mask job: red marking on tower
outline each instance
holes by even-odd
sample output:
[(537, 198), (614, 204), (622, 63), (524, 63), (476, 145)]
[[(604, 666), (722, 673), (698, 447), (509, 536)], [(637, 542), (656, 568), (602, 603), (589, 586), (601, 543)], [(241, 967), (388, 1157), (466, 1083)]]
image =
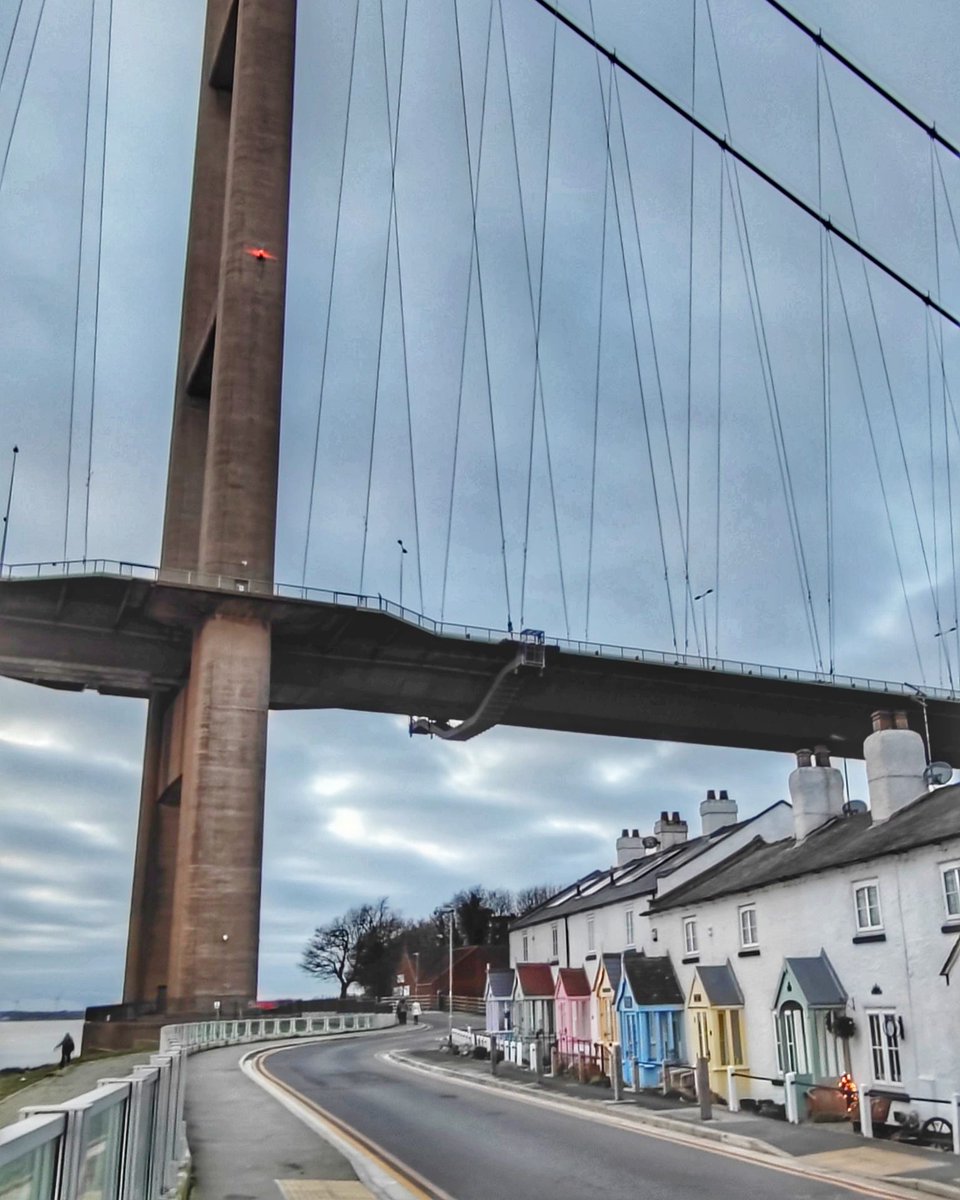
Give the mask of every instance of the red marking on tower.
[(246, 247), (246, 253), (252, 257), (260, 261), (278, 261), (276, 256), (271, 253), (264, 247)]

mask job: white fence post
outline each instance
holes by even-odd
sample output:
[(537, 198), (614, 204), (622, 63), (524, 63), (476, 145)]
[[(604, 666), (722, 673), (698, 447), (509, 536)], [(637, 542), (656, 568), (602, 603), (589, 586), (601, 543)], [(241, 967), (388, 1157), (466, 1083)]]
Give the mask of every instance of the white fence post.
[(951, 1101), (953, 1145), (953, 1153), (960, 1156), (960, 1093), (953, 1093)]
[(733, 1066), (728, 1066), (727, 1071), (727, 1088), (728, 1110), (734, 1113), (740, 1111), (740, 1105), (735, 1075), (736, 1068)]
[(795, 1086), (796, 1082), (796, 1072), (786, 1072), (784, 1078), (785, 1100), (785, 1113), (788, 1123), (799, 1124), (799, 1113)]
[(872, 1116), (871, 1107), (871, 1101), (869, 1096), (864, 1089), (858, 1089), (859, 1108), (860, 1116), (861, 1134), (866, 1138), (873, 1138)]

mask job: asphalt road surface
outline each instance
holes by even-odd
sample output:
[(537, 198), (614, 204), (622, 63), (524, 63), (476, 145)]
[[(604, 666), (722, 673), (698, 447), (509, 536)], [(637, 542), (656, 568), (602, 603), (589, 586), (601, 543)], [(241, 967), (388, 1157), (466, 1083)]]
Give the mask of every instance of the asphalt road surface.
[[(862, 1193), (853, 1189), (762, 1167), (746, 1161), (587, 1120), (512, 1099), (507, 1093), (459, 1086), (454, 1080), (417, 1073), (379, 1060), (385, 1050), (436, 1045), (436, 1033), (395, 1031), (332, 1044), (295, 1047), (272, 1054), (266, 1065), (270, 1074), (384, 1149), (456, 1200), (621, 1200), (769, 1200), (845, 1200)], [(867, 1194), (884, 1194), (881, 1185)]]

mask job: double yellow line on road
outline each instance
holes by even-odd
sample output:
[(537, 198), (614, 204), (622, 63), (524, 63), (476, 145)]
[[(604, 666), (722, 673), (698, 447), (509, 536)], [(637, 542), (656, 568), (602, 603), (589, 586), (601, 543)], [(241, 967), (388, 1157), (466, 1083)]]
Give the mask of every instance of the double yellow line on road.
[(291, 1049), (289, 1045), (272, 1048), (254, 1056), (251, 1060), (251, 1065), (256, 1073), (269, 1081), (270, 1085), (284, 1093), (292, 1102), (306, 1110), (340, 1138), (403, 1186), (415, 1200), (456, 1200), (450, 1194), (435, 1185), (374, 1141), (290, 1086), (273, 1074), (265, 1064), (267, 1059), (282, 1049)]

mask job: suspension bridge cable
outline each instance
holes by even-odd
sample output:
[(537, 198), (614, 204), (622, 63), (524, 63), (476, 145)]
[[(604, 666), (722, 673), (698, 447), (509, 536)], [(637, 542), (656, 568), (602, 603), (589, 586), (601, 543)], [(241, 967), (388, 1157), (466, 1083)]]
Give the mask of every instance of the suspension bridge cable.
[[(533, 466), (538, 387), (540, 376), (540, 344), (548, 203), (552, 144), (556, 62), (557, 28), (554, 24), (553, 32), (549, 92), (547, 140), (541, 220), (538, 291), (536, 310), (533, 315), (534, 329), (534, 365), (530, 414), (527, 480), (520, 602), (520, 625), (524, 625), (532, 487)], [(521, 220), (525, 227), (522, 192), (520, 198)], [(512, 101), (508, 86), (508, 96), (510, 100), (511, 124), (514, 128)], [(528, 285), (530, 284), (531, 264), (527, 256)], [(501, 27), (505, 45), (505, 33), (502, 28), (502, 11), (501, 7)], [(527, 239), (524, 231), (525, 250)]]
[[(801, 593), (814, 661), (823, 669), (822, 652), (801, 528), (781, 415), (779, 399), (767, 335), (749, 228), (736, 158), (731, 169), (728, 164), (727, 177), (740, 253), (750, 305), (766, 401), (777, 458)], [(710, 0), (705, 1), (725, 124), (730, 129), (729, 113)], [(736, 196), (732, 190), (736, 181)]]
[[(663, 425), (673, 503), (680, 540), (684, 571), (685, 604), (692, 609), (693, 603), (688, 567), (689, 555), (687, 531), (682, 518), (676, 467), (667, 415), (657, 339), (653, 322), (649, 283), (644, 254), (628, 143), (626, 138), (621, 96), (617, 76), (613, 76), (613, 86), (616, 97), (620, 131), (628, 184), (647, 320), (661, 420)], [(694, 639), (699, 654), (699, 634), (694, 622)], [(614, 187), (617, 185), (613, 174)]]
[[(441, 600), (441, 622), (444, 618), (452, 535), (452, 525), (457, 471), (459, 460), (459, 445), (465, 385), (466, 360), (475, 264), (477, 260), (478, 243), (472, 231), (470, 242), (470, 254), (461, 350), (461, 356), (457, 408), (455, 420), (454, 445), (449, 496)], [(479, 145), (482, 152), (486, 124), (493, 9), (491, 0), (488, 19), (488, 27), (481, 96), (480, 129)], [(472, 206), (475, 212), (479, 183), (479, 169), (474, 182), (468, 148), (468, 163)], [(459, 49), (459, 24), (457, 24), (457, 36)]]
[(6, 74), (14, 42), (15, 41), (23, 6), (24, 0), (19, 0), (4, 58), (2, 67), (0, 67), (0, 87), (2, 87)]
[[(472, 157), (471, 153), (459, 16), (459, 0), (454, 0), (454, 15), (456, 28), (457, 54), (470, 188), (472, 215), (472, 233), (476, 254), (477, 284), (490, 428), (498, 513), (501, 539), (501, 550), (508, 630), (512, 628), (512, 620), (506, 549), (506, 542), (500, 474), (495, 425), (481, 264), (479, 249), (477, 211), (481, 173), (483, 141), (481, 137), (478, 149), (476, 180), (476, 190), (474, 190)], [(487, 57), (489, 62), (489, 48), (492, 26), (492, 6), (491, 2), (487, 41)]]
[[(361, 555), (359, 591), (363, 595), (373, 475), (382, 373), (387, 289), (388, 285), (392, 227), (395, 208), (395, 143), (398, 135), (402, 92), (398, 90), (396, 133), (391, 112), (383, 0), (380, 0), (380, 19), (387, 126), (387, 138), (390, 156), (391, 172), (391, 185), (387, 211), (387, 226), (382, 281), (373, 411), (372, 415)], [(403, 63), (401, 58), (399, 81), (402, 90)], [(400, 50), (402, 55), (405, 48), (405, 38)]]
[(678, 638), (662, 515), (645, 391), (643, 383), (632, 294), (626, 260), (625, 244), (616, 174), (611, 165), (611, 178), (615, 212), (630, 324), (642, 419), (646, 444), (648, 465), (653, 493), (656, 520), (664, 577), (664, 581), (670, 615), (671, 631), (674, 650), (679, 652)]
[(548, 0), (533, 0), (542, 8), (598, 53), (613, 63), (617, 70), (641, 86), (678, 116), (690, 123), (703, 135), (726, 150), (730, 156), (799, 209), (857, 252), (861, 256), (955, 326), (960, 328), (960, 317), (942, 306), (923, 289), (909, 280), (894, 268), (823, 214), (733, 145), (727, 136), (717, 132), (630, 65), (619, 58), (615, 51), (606, 47)]
[[(936, 330), (928, 312), (927, 331), (933, 335), (934, 345), (939, 349), (941, 396), (943, 408), (943, 422), (945, 469), (947, 488), (947, 519), (950, 532), (950, 552), (952, 587), (954, 636), (957, 667), (960, 675), (960, 605), (958, 601), (958, 582), (955, 522), (953, 518), (954, 509), (947, 405), (949, 393), (943, 349), (943, 329)], [(932, 165), (936, 165), (940, 180), (951, 228), (958, 251), (960, 246), (954, 214), (936, 142), (930, 141)], [(940, 268), (939, 238), (935, 246), (938, 273)], [(936, 196), (936, 189), (934, 180), (934, 199)]]
[(720, 570), (721, 560), (721, 506), (722, 490), (721, 486), (722, 450), (722, 368), (724, 299), (723, 295), (724, 243), (724, 173), (725, 157), (722, 150), (719, 155), (720, 174), (719, 179), (718, 289), (717, 350), (717, 423), (716, 466), (716, 510), (714, 583), (714, 655), (719, 656), (719, 610), (721, 590)]
[(33, 32), (23, 78), (21, 83), (2, 162), (0, 166), (0, 190), (2, 188), (6, 173), (10, 152), (18, 121), (37, 42), (45, 10), (46, 0), (41, 0), (36, 22)]
[[(925, 358), (927, 391), (928, 441), (932, 523), (933, 531), (933, 572), (938, 595), (940, 591), (939, 558), (939, 530), (937, 516), (937, 482), (934, 435), (933, 394), (930, 345), (930, 324), (924, 321)], [(930, 163), (931, 205), (933, 220), (933, 241), (934, 265), (938, 297), (941, 293), (938, 207), (934, 158), (935, 143), (928, 138)], [(943, 665), (944, 655), (947, 650), (944, 637), (938, 637), (938, 665), (940, 669), (940, 682), (943, 686)]]
[(922, 679), (924, 675), (924, 668), (905, 579), (902, 562), (877, 444), (865, 389), (859, 356), (856, 347), (845, 291), (839, 269), (835, 246), (831, 239), (829, 247), (853, 361), (872, 454), (877, 473), (888, 529), (893, 547), (898, 576), (905, 605), (909, 627)]
[[(821, 405), (822, 409), (826, 580), (827, 640), (828, 644), (828, 668), (831, 675), (835, 673), (835, 621), (833, 597), (834, 583), (834, 535), (832, 441), (832, 416), (829, 287), (826, 234), (822, 226), (819, 230), (819, 252), (818, 256), (819, 276), (821, 338)], [(823, 184), (821, 100), (820, 74), (821, 61), (819, 51), (815, 58), (816, 127), (817, 131), (817, 184), (818, 206), (822, 208)]]
[(913, 123), (923, 130), (926, 134), (956, 156), (960, 158), (960, 149), (941, 134), (937, 129), (935, 124), (928, 123), (823, 37), (822, 32), (809, 26), (777, 0), (765, 0), (768, 4), (808, 37), (822, 50), (826, 52)]
[[(424, 611), (421, 542), (412, 412), (410, 394), (409, 371), (401, 258), (399, 238), (399, 222), (395, 186), (392, 182), (393, 208), (393, 221), (397, 266), (397, 280), (404, 384), (410, 464), (419, 600), (420, 611)], [(401, 41), (400, 74), (398, 90), (397, 134), (392, 149), (392, 180), (395, 176), (395, 164), (399, 127), (399, 97), (402, 86), (402, 73), (405, 56), (408, 4), (405, 0)]]
[(96, 271), (96, 285), (93, 330), (93, 360), (90, 385), (90, 415), (88, 432), (86, 490), (83, 535), (83, 560), (87, 558), (88, 550), (94, 432), (97, 376), (99, 357), (99, 327), (101, 292), (101, 279), (106, 163), (107, 129), (108, 125), (112, 52), (113, 0), (108, 0), (107, 33), (105, 72), (103, 120), (102, 126)]
[[(881, 332), (871, 281), (865, 265), (861, 260), (863, 275), (887, 393), (895, 429), (923, 563), (934, 611), (938, 634), (943, 633), (937, 592), (933, 580), (919, 513), (919, 509), (905, 446), (883, 339)], [(825, 70), (823, 74), (826, 95), (839, 154), (845, 188), (855, 230), (859, 233), (857, 217), (828, 76)]]
[[(540, 301), (534, 304), (532, 278), (532, 264), (526, 227), (516, 125), (502, 7), (502, 0), (498, 0), (502, 48), (520, 212), (531, 317), (535, 335), (536, 360), (534, 376), (534, 404), (539, 396), (540, 411), (543, 424), (548, 487), (550, 495), (557, 555), (558, 573), (566, 636), (570, 638), (570, 631), (558, 511), (545, 394), (542, 376), (542, 363), (539, 353), (540, 310), (542, 306), (542, 266), (545, 256), (543, 243), (546, 227), (546, 177), (541, 247)], [(553, 96), (551, 92), (550, 111), (550, 132), (552, 137)], [(521, 628), (524, 624), (524, 598), (521, 602)], [(524, 590), (525, 586), (526, 552), (524, 558)], [(549, 150), (547, 172), (549, 175)], [(532, 460), (529, 469), (532, 475)]]
[(315, 431), (307, 520), (301, 578), (301, 586), (305, 585), (314, 507), (319, 449), (321, 418), (323, 409), (331, 318), (343, 199), (345, 168), (353, 93), (360, 0), (356, 0), (350, 61), (350, 72), (338, 186), (337, 206), (328, 290), (320, 376), (320, 382)]
[(609, 121), (610, 117), (609, 108), (612, 97), (612, 86), (613, 68), (610, 64), (606, 98), (604, 109), (606, 152), (604, 163), (603, 205), (601, 239), (596, 358), (595, 376), (590, 505), (589, 516), (589, 531), (584, 638), (589, 640), (595, 522), (600, 390), (605, 272), (610, 165)]
[[(690, 530), (691, 481), (693, 328), (693, 298), (695, 168), (696, 130), (690, 126), (689, 180), (688, 270), (686, 406), (686, 438), (684, 531), (686, 544), (689, 550)], [(697, 0), (692, 0), (691, 106), (691, 111), (696, 111), (696, 92)], [(684, 654), (689, 650), (689, 619), (693, 606), (690, 600), (689, 561), (685, 556), (684, 572), (686, 599), (684, 609)]]
[(80, 194), (79, 240), (77, 258), (73, 335), (66, 474), (66, 496), (63, 539), (63, 560), (67, 561), (72, 487), (72, 465), (79, 350), (79, 320), (86, 223), (86, 203), (89, 154), (89, 129), (91, 113), (91, 99), (96, 0), (90, 0), (89, 42), (84, 113), (84, 131), (82, 145), (83, 167)]

